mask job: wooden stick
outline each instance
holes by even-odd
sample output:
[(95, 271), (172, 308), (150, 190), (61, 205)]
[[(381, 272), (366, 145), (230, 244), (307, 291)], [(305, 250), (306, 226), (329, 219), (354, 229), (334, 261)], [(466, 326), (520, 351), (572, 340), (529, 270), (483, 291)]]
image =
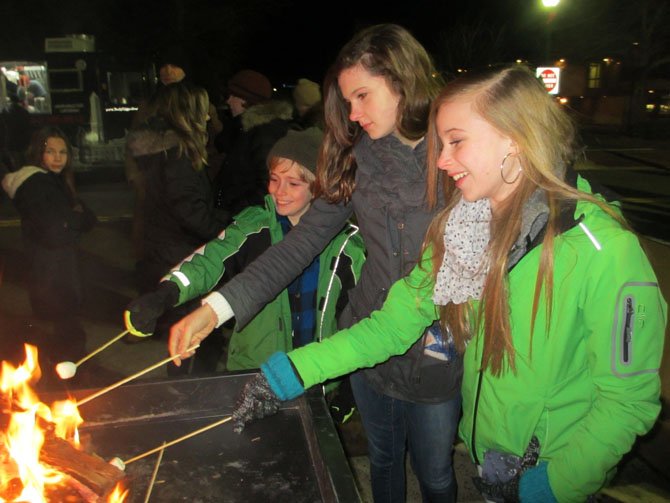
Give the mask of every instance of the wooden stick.
[(167, 443), (163, 442), (153, 471), (147, 492), (145, 498), (144, 503), (148, 503), (150, 498), (151, 493), (155, 482), (160, 464), (162, 459), (166, 444)]
[(164, 449), (185, 440), (232, 420), (233, 416), (232, 415), (227, 417), (203, 427), (190, 433), (166, 443), (164, 443), (160, 446), (122, 462), (126, 465), (150, 455), (162, 449)]
[(112, 344), (127, 334), (129, 330), (125, 330), (113, 338), (103, 345), (99, 347), (75, 363), (77, 367)]
[[(173, 360), (176, 357), (170, 356), (146, 368), (113, 384), (96, 392), (81, 400), (76, 401), (78, 407), (110, 391), (126, 383), (151, 371)], [(185, 354), (198, 348), (200, 344), (196, 344), (186, 350), (183, 354)]]

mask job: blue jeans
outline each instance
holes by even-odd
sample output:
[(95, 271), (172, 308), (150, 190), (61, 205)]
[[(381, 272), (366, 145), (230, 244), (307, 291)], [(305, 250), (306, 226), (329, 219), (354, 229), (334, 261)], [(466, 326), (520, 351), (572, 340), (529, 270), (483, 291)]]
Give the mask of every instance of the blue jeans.
[(412, 467), (420, 486), (423, 502), (456, 502), (456, 481), (452, 464), (452, 451), (461, 409), (461, 395), (448, 401), (434, 404), (421, 404), (395, 399), (377, 392), (369, 385), (362, 372), (357, 372), (350, 377), (355, 399), (367, 437), (372, 491), (375, 503), (401, 503), (405, 501), (406, 492), (405, 469), (405, 458), (408, 447)]

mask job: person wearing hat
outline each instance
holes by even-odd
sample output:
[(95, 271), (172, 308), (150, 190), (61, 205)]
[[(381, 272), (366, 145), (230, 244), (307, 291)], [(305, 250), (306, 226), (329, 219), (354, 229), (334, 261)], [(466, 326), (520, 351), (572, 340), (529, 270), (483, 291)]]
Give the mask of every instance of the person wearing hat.
[[(323, 134), (317, 127), (301, 131), (291, 130), (272, 146), (266, 160), (269, 181), (263, 205), (249, 207), (234, 217), (234, 221), (216, 238), (210, 241), (178, 265), (162, 280), (157, 289), (131, 302), (125, 314), (126, 326), (134, 335), (150, 335), (154, 330), (156, 321), (162, 312), (213, 290), (220, 281), (226, 282), (242, 270), (268, 247), (283, 240), (310, 206), (313, 198), (317, 158)], [(358, 281), (365, 257), (365, 247), (356, 227), (349, 222), (301, 274), (246, 325), (235, 327), (229, 345), (226, 367), (229, 371), (256, 368), (275, 351), (296, 348), (331, 335), (337, 328), (337, 319), (343, 306), (347, 303), (348, 292)]]
[(308, 79), (304, 78), (299, 78), (297, 82), (292, 94), (293, 99), (296, 110), (297, 122), (304, 128), (316, 126), (322, 129), (324, 124), (322, 96), (319, 84)]
[(270, 148), (293, 127), (293, 105), (287, 101), (272, 99), (272, 87), (268, 77), (254, 70), (245, 69), (236, 73), (228, 82), (228, 104), (233, 120), (230, 130), (222, 132), (216, 142), (218, 150), (226, 155), (214, 182), (217, 205), (234, 215), (249, 206), (262, 204), (266, 193), (268, 178), (266, 159)]

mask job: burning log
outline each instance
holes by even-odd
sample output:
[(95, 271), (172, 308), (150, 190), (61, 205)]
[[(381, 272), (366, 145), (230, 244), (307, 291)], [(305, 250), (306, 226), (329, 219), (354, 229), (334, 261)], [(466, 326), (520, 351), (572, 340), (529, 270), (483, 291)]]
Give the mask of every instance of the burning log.
[(40, 461), (66, 474), (93, 493), (102, 501), (112, 492), (117, 483), (125, 477), (125, 473), (94, 454), (89, 454), (74, 447), (68, 442), (51, 434), (47, 434), (45, 441), (40, 452)]

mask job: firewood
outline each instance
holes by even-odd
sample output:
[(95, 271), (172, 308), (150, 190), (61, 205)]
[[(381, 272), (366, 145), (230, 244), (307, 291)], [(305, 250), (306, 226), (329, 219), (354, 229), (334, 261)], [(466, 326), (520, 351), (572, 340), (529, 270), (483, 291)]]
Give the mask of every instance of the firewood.
[(125, 477), (125, 473), (94, 454), (90, 454), (75, 448), (67, 441), (48, 433), (40, 453), (40, 461), (68, 475), (100, 497), (106, 496), (113, 491), (115, 485)]

